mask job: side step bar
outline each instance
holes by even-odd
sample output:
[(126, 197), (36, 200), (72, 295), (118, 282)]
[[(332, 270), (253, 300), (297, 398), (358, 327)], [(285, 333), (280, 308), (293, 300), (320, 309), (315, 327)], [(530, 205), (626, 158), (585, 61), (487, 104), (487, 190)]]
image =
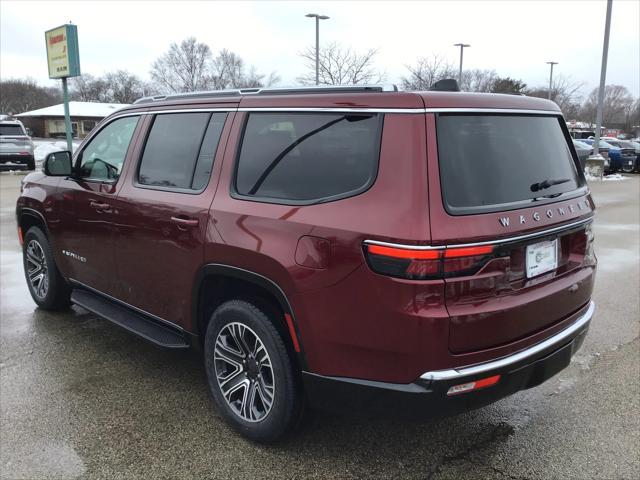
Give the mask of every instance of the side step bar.
[(117, 303), (102, 296), (83, 289), (73, 289), (71, 296), (72, 302), (109, 321), (141, 337), (150, 342), (163, 347), (176, 349), (189, 348), (189, 344), (179, 330), (162, 325), (146, 316)]

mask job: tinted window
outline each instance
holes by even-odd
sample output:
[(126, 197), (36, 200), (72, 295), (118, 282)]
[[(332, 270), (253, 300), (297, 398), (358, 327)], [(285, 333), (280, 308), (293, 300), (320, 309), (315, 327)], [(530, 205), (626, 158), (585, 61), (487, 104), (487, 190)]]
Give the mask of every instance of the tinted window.
[(379, 152), (382, 115), (315, 113), (251, 113), (247, 121), (237, 167), (236, 189), (239, 194), (302, 202), (348, 196), (359, 192), (368, 187), (376, 176)]
[(205, 112), (201, 113), (157, 114), (148, 137), (140, 165), (138, 180), (141, 184), (162, 187), (199, 190), (207, 185), (226, 114), (213, 114)]
[(0, 124), (0, 135), (13, 136), (24, 136), (25, 133), (20, 125), (4, 124)]
[(437, 121), (437, 136), (441, 181), (445, 203), (452, 213), (468, 213), (500, 209), (500, 205), (532, 201), (537, 197), (557, 195), (575, 190), (579, 185), (575, 164), (558, 118), (549, 116), (473, 115), (439, 114)]
[(96, 134), (82, 152), (79, 171), (80, 176), (91, 180), (110, 181), (116, 180), (120, 175), (126, 154), (139, 117), (133, 116), (118, 119), (110, 123)]

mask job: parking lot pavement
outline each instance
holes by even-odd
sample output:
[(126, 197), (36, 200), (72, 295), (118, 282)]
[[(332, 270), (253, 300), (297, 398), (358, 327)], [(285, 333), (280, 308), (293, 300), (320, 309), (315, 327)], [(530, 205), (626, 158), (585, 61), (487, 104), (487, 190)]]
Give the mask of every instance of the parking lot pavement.
[(537, 388), (520, 393), (486, 408), (452, 418), (428, 422), (399, 422), (315, 414), (298, 433), (278, 445), (266, 447), (243, 441), (224, 424), (209, 398), (203, 366), (195, 353), (162, 351), (79, 308), (53, 315), (36, 309), (24, 283), (18, 242), (15, 231), (14, 207), (21, 175), (0, 175), (1, 238), (0, 401), (0, 476), (7, 479), (28, 478), (402, 478), (433, 479), (490, 478), (640, 479), (640, 343), (638, 339), (640, 310), (640, 175), (621, 182), (595, 182), (591, 186), (598, 209), (595, 226), (599, 268), (594, 299), (599, 307), (584, 345), (568, 369)]

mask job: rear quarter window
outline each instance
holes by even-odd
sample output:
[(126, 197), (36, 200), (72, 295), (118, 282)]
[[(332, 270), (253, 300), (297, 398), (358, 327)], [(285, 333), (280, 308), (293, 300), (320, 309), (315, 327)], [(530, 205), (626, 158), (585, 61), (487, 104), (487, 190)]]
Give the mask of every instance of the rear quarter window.
[(26, 133), (20, 125), (12, 124), (0, 124), (0, 136), (25, 136)]
[(382, 114), (323, 113), (250, 113), (246, 123), (236, 167), (234, 186), (235, 195), (254, 198), (273, 203), (296, 204), (323, 202), (355, 195), (362, 192), (371, 186), (377, 174), (382, 123)]
[(460, 215), (523, 208), (534, 202), (546, 203), (560, 196), (576, 192), (583, 184), (559, 116), (492, 114), (439, 114), (437, 120), (437, 138), (440, 175), (444, 203), (449, 214)]

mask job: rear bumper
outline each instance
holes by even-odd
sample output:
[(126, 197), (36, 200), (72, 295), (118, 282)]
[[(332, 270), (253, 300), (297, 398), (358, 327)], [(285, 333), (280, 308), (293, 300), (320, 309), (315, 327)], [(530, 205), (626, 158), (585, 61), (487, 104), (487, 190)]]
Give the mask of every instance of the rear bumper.
[[(565, 329), (544, 341), (518, 353), (489, 362), (455, 369), (427, 372), (411, 384), (400, 384), (324, 376), (303, 372), (305, 391), (312, 406), (324, 410), (380, 416), (395, 416), (415, 418), (425, 418), (451, 415), (487, 405), (518, 391), (534, 387), (544, 382), (568, 366), (572, 357), (581, 346), (588, 330), (595, 308), (592, 301), (586, 312)], [(501, 375), (499, 382), (495, 385), (479, 390), (452, 396), (446, 396), (450, 387), (492, 376)]]
[(24, 164), (26, 165), (34, 160), (33, 154), (7, 153), (0, 153), (0, 163), (5, 163)]

